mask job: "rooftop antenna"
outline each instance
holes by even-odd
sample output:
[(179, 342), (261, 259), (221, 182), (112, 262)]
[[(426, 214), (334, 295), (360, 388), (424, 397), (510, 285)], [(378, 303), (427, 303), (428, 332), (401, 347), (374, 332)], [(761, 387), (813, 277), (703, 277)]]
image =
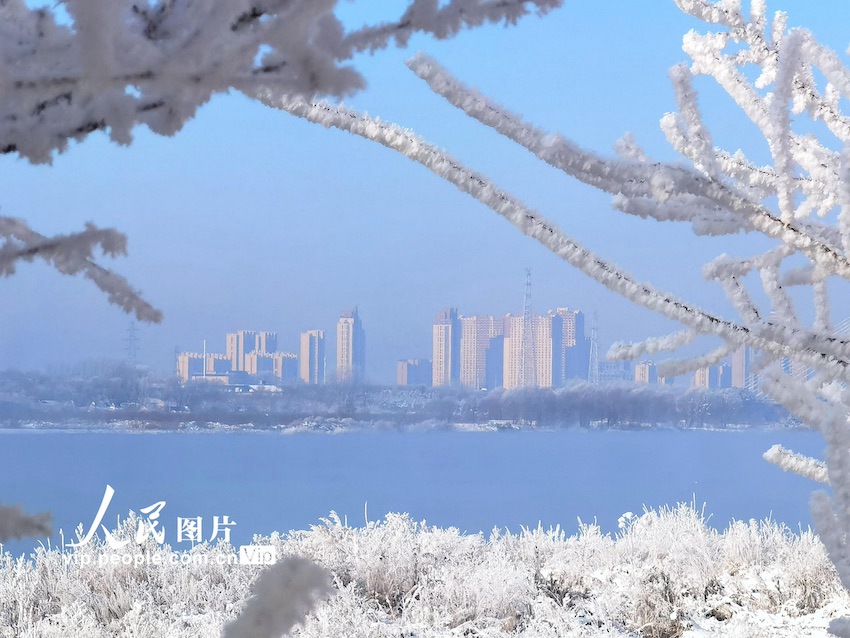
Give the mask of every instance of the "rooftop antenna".
[(519, 387), (536, 387), (536, 364), (534, 330), (534, 318), (532, 314), (531, 299), (531, 269), (526, 267), (526, 277), (523, 316), (523, 336), (520, 353)]

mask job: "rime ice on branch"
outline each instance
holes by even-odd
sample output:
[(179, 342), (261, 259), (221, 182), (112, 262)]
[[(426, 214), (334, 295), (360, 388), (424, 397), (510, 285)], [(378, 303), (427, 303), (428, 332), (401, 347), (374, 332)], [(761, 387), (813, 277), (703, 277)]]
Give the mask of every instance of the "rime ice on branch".
[[(0, 1), (0, 153), (15, 153), (33, 162), (50, 162), (54, 152), (66, 149), (69, 139), (81, 140), (94, 131), (104, 131), (117, 143), (130, 144), (133, 126), (144, 125), (157, 134), (174, 135), (213, 95), (235, 89), (247, 92), (266, 86), (282, 94), (343, 96), (363, 87), (366, 81), (350, 63), (355, 54), (407, 43), (416, 32), (447, 39), (463, 29), (491, 23), (513, 24), (533, 10), (542, 14), (561, 4), (561, 0), (410, 0), (405, 11), (384, 23), (347, 31), (335, 14), (337, 0), (164, 0), (145, 2), (126, 0), (66, 0), (58, 5), (68, 11), (60, 16), (49, 8), (30, 8), (24, 0)], [(147, 304), (122, 278), (91, 261), (92, 242), (101, 244), (105, 253), (123, 252), (124, 238), (120, 233), (89, 228), (81, 234), (45, 239), (15, 219), (0, 217), (0, 237), (7, 239), (0, 249), (0, 274), (11, 274), (15, 261), (40, 256), (66, 275), (82, 272), (108, 294), (111, 301), (142, 320), (160, 321), (160, 313)], [(115, 252), (109, 244), (122, 246)]]
[(142, 123), (158, 134), (173, 135), (212, 95), (234, 89), (247, 91), (264, 85), (284, 94), (343, 96), (363, 87), (364, 79), (349, 62), (357, 52), (381, 50), (392, 44), (404, 45), (414, 33), (425, 33), (440, 39), (451, 37), (464, 28), (503, 21), (512, 25), (534, 8), (542, 14), (559, 5), (562, 0), (452, 0), (441, 5), (437, 0), (412, 0), (403, 14), (385, 23), (347, 32), (335, 13), (337, 0), (220, 0), (216, 1), (166, 0), (139, 3), (129, 0), (65, 0), (70, 22), (59, 19), (49, 8), (29, 9), (23, 0), (8, 0), (0, 4), (0, 151), (17, 153), (35, 162), (50, 161), (51, 151), (64, 149), (69, 139), (82, 139), (94, 130), (106, 130), (116, 143), (130, 143), (132, 127)]
[(15, 273), (16, 262), (40, 258), (56, 268), (60, 273), (68, 275), (82, 274), (108, 295), (109, 301), (121, 307), (125, 312), (134, 314), (141, 321), (159, 322), (162, 318), (161, 312), (151, 306), (129, 284), (124, 278), (94, 262), (94, 249), (99, 245), (105, 255), (114, 256), (126, 253), (126, 237), (113, 229), (100, 229), (89, 223), (84, 231), (68, 235), (61, 235), (48, 238), (32, 230), (21, 220), (0, 216), (0, 237), (4, 240), (0, 247), (0, 276), (9, 276)]
[[(419, 54), (408, 65), (432, 90), (485, 126), (525, 147), (538, 158), (574, 178), (611, 194), (614, 207), (628, 214), (664, 221), (689, 223), (696, 235), (760, 234), (771, 242), (768, 250), (744, 257), (720, 256), (704, 266), (703, 276), (721, 286), (738, 315), (724, 318), (639, 281), (612, 262), (594, 254), (530, 208), (442, 150), (402, 128), (338, 106), (283, 94), (270, 85), (248, 94), (301, 117), (373, 140), (414, 160), (484, 204), (583, 272), (629, 299), (684, 324), (685, 331), (635, 344), (617, 344), (608, 355), (625, 359), (652, 352), (675, 351), (702, 334), (719, 339), (720, 345), (703, 355), (666, 363), (666, 374), (682, 373), (721, 359), (743, 345), (759, 351), (760, 386), (810, 426), (821, 429), (829, 446), (825, 465), (783, 449), (773, 449), (765, 456), (782, 467), (830, 484), (834, 496), (817, 493), (811, 506), (819, 531), (846, 585), (850, 586), (850, 424), (850, 343), (831, 328), (829, 280), (850, 280), (850, 117), (842, 110), (850, 96), (850, 71), (833, 52), (817, 42), (809, 31), (787, 28), (784, 13), (769, 17), (763, 0), (752, 0), (746, 13), (739, 0), (675, 0), (680, 9), (709, 25), (709, 33), (687, 33), (683, 47), (692, 63), (674, 67), (670, 74), (679, 110), (661, 118), (661, 127), (671, 146), (683, 156), (685, 163), (654, 162), (627, 136), (617, 146), (618, 157), (606, 158), (581, 148), (567, 138), (540, 129), (461, 83), (435, 61)], [(717, 148), (699, 110), (693, 79), (698, 76), (710, 77), (728, 94), (764, 137), (772, 160), (767, 166), (754, 163), (742, 151)], [(809, 291), (814, 319), (807, 325), (789, 291), (794, 287)], [(812, 370), (804, 379), (794, 378), (784, 370), (788, 361)], [(850, 621), (832, 623), (832, 632), (850, 637)]]

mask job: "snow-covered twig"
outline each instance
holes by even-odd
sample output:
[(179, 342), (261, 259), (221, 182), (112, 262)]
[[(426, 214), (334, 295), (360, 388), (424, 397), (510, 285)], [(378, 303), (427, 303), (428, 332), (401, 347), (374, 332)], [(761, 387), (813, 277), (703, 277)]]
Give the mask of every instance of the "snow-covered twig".
[(394, 41), (403, 46), (414, 33), (427, 33), (438, 38), (452, 37), (461, 29), (501, 21), (513, 23), (533, 10), (544, 13), (560, 5), (563, 0), (453, 0), (441, 7), (436, 0), (410, 0), (401, 18), (347, 33), (335, 13), (337, 0), (211, 0), (204, 2), (173, 0), (138, 3), (128, 0), (69, 0), (65, 3), (72, 22), (58, 18), (50, 8), (31, 8), (22, 0), (9, 0), (0, 4), (0, 153), (16, 153), (33, 161), (49, 162), (53, 151), (65, 149), (69, 139), (80, 140), (95, 130), (107, 130), (112, 140), (127, 145), (134, 125), (144, 124), (157, 134), (172, 135), (213, 96), (234, 88), (245, 90), (263, 85), (291, 94), (344, 96), (364, 87), (366, 81), (350, 62), (357, 51), (382, 49)]
[(542, 160), (587, 184), (616, 196), (630, 198), (653, 197), (661, 207), (669, 202), (676, 205), (679, 197), (699, 197), (735, 215), (742, 217), (751, 228), (802, 252), (813, 261), (839, 276), (850, 279), (850, 262), (843, 254), (804, 224), (782, 220), (763, 205), (722, 181), (705, 177), (701, 172), (672, 164), (607, 159), (585, 150), (563, 136), (547, 133), (484, 97), (477, 91), (463, 85), (432, 58), (420, 53), (407, 64), (435, 92), (470, 116), (529, 150)]
[(360, 29), (346, 36), (342, 42), (347, 53), (367, 50), (372, 51), (386, 47), (393, 39), (399, 46), (405, 46), (415, 32), (424, 32), (441, 39), (453, 36), (464, 28), (476, 27), (488, 22), (495, 23), (501, 21), (512, 24), (528, 13), (530, 8), (534, 8), (541, 15), (561, 5), (562, 0), (452, 0), (442, 4), (434, 0), (418, 0), (412, 2), (401, 18), (394, 22)]
[(125, 312), (132, 313), (141, 321), (160, 322), (163, 314), (143, 299), (140, 293), (131, 287), (125, 278), (97, 264), (93, 259), (93, 251), (99, 246), (105, 255), (114, 256), (126, 254), (126, 236), (113, 229), (101, 229), (91, 224), (86, 224), (86, 229), (78, 233), (48, 237), (36, 232), (20, 219), (0, 217), (0, 238), (6, 238), (0, 249), (0, 276), (9, 276), (15, 272), (16, 262), (42, 259), (63, 274), (70, 275), (82, 274), (108, 295), (109, 301), (121, 307)]
[(786, 471), (791, 472), (820, 483), (829, 484), (829, 480), (825, 463), (789, 450), (778, 444), (776, 444), (766, 451), (763, 455), (764, 459)]
[(627, 360), (636, 359), (644, 355), (649, 355), (667, 351), (674, 351), (692, 342), (697, 335), (693, 330), (687, 330), (678, 332), (662, 337), (650, 338), (638, 343), (627, 343), (617, 342), (612, 344), (607, 354), (607, 359), (622, 359)]

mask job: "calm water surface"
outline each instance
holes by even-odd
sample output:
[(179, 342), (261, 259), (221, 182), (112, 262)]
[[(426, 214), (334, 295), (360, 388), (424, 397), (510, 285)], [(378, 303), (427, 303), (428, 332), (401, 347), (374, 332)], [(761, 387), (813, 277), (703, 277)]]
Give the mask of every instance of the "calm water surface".
[[(819, 457), (824, 447), (820, 435), (811, 432), (595, 431), (564, 430), (560, 431), (303, 434), (243, 433), (137, 433), (8, 431), (0, 433), (0, 503), (22, 503), (29, 512), (52, 511), (55, 530), (71, 531), (78, 523), (91, 524), (108, 483), (117, 490), (104, 522), (110, 527), (118, 516), (166, 500), (160, 521), (166, 526), (166, 542), (176, 542), (176, 518), (202, 516), (210, 528), (213, 516), (228, 516), (237, 523), (232, 537), (235, 544), (249, 542), (253, 534), (309, 528), (333, 510), (356, 526), (390, 512), (409, 512), (415, 519), (472, 532), (500, 527), (518, 531), (522, 525), (560, 525), (572, 534), (578, 521), (598, 521), (604, 531), (615, 531), (618, 517), (627, 511), (686, 501), (706, 502), (711, 524), (722, 529), (730, 520), (772, 517), (794, 528), (809, 525), (808, 496), (818, 485), (783, 472), (761, 460), (761, 454), (775, 442)], [(16, 543), (6, 549), (25, 551), (33, 544)]]

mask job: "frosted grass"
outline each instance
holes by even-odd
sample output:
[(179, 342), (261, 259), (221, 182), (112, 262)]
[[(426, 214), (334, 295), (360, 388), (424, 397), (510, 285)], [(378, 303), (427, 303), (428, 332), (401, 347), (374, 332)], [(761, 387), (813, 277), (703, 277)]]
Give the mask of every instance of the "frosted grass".
[[(692, 505), (681, 505), (649, 511), (627, 521), (617, 535), (603, 534), (596, 525), (584, 525), (571, 537), (559, 528), (524, 529), (518, 533), (464, 534), (455, 528), (429, 527), (399, 513), (361, 527), (351, 527), (333, 513), (311, 529), (255, 538), (254, 542), (275, 545), (282, 560), (307, 557), (332, 573), (333, 591), (291, 635), (314, 637), (333, 635), (380, 636), (643, 636), (649, 638), (684, 636), (769, 636), (825, 635), (829, 618), (847, 612), (850, 602), (817, 536), (808, 531), (797, 534), (771, 521), (736, 522), (718, 533)], [(56, 549), (39, 548), (29, 559), (0, 558), (0, 637), (134, 637), (216, 636), (243, 609), (253, 583), (264, 568), (229, 563), (237, 550), (228, 545), (198, 545), (189, 552), (193, 562), (171, 564), (172, 549), (154, 544), (143, 548), (161, 564), (96, 566), (97, 558), (114, 550), (96, 542), (80, 549), (75, 561)], [(123, 531), (132, 530), (135, 522), (127, 521)]]

